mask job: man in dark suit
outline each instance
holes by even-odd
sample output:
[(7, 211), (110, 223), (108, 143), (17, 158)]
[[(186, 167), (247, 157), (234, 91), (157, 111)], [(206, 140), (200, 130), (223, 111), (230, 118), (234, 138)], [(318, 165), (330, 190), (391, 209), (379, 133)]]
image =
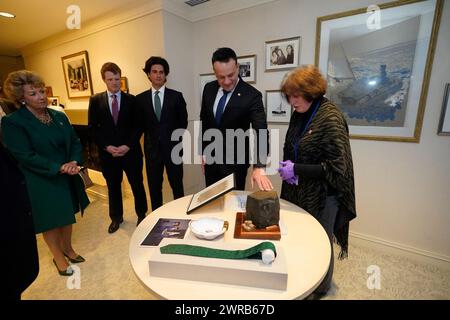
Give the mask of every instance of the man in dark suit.
[(147, 211), (147, 203), (143, 180), (143, 156), (139, 140), (141, 133), (138, 126), (138, 117), (135, 97), (120, 90), (120, 84), (121, 70), (116, 64), (109, 62), (103, 65), (101, 71), (102, 78), (106, 85), (108, 91), (94, 95), (90, 98), (88, 116), (89, 129), (92, 136), (99, 149), (102, 172), (107, 182), (109, 201), (109, 214), (112, 221), (108, 229), (108, 233), (115, 233), (123, 221), (123, 209), (121, 185), (124, 170), (131, 186), (135, 202), (135, 210), (138, 217), (137, 225), (144, 219)]
[[(136, 96), (138, 107), (140, 111), (142, 123), (142, 127), (144, 131), (144, 149), (146, 162), (146, 166), (152, 209), (152, 211), (163, 205), (162, 189), (164, 168), (166, 168), (169, 183), (172, 189), (174, 200), (184, 196), (183, 179), (183, 164), (176, 161), (171, 157), (172, 149), (181, 141), (172, 141), (171, 136), (175, 129), (187, 129), (187, 114), (186, 103), (181, 92), (170, 89), (165, 86), (166, 78), (169, 73), (169, 64), (164, 58), (153, 56), (147, 60), (143, 70), (146, 74), (151, 83), (151, 88)], [(183, 156), (181, 152), (178, 156)]]
[[(263, 107), (262, 96), (260, 92), (240, 78), (236, 53), (230, 48), (218, 48), (212, 56), (213, 69), (217, 80), (206, 84), (203, 91), (200, 118), (202, 122), (202, 164), (207, 187), (208, 186), (230, 174), (235, 173), (236, 190), (244, 190), (245, 186), (247, 171), (250, 165), (249, 160), (249, 145), (247, 140), (244, 147), (239, 145), (236, 138), (228, 139), (226, 134), (227, 130), (239, 135), (249, 129), (251, 124), (256, 131), (257, 138), (267, 134), (267, 125), (265, 112)], [(256, 183), (261, 190), (273, 190), (272, 184), (265, 174), (264, 167), (264, 160), (258, 157), (253, 167), (251, 183)], [(210, 129), (220, 130), (223, 138), (223, 148), (209, 153), (208, 146), (211, 142), (205, 140), (205, 132)]]

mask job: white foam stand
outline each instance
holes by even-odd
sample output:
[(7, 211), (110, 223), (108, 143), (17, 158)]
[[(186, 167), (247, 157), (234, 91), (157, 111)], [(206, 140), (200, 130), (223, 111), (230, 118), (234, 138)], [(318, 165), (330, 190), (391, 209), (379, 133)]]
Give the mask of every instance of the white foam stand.
[(287, 290), (287, 285), (288, 275), (285, 255), (283, 249), (275, 244), (277, 253), (275, 261), (267, 265), (260, 260), (254, 259), (226, 259), (210, 258), (191, 256), (176, 254), (161, 254), (159, 247), (171, 244), (182, 244), (193, 245), (226, 250), (241, 250), (253, 247), (255, 243), (246, 245), (241, 243), (235, 243), (215, 242), (164, 238), (158, 247), (151, 256), (149, 260), (150, 277), (158, 277), (207, 282), (281, 290)]

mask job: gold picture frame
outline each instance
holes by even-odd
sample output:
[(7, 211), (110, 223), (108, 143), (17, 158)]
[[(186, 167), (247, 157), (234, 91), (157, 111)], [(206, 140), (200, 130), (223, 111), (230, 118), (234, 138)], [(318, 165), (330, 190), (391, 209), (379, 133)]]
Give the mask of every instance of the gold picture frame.
[(325, 16), (317, 18), (315, 63), (328, 80), (327, 97), (343, 111), (349, 125), (350, 137), (356, 139), (408, 142), (419, 142), (422, 127), (429, 82), (443, 5), (443, 0), (410, 0), (392, 2)]
[(120, 90), (124, 92), (129, 93), (129, 90), (128, 81), (127, 77), (121, 77), (120, 80), (121, 86)]
[(231, 174), (218, 181), (196, 193), (192, 195), (191, 200), (188, 206), (186, 213), (189, 214), (193, 211), (201, 207), (223, 195), (231, 191), (235, 188), (236, 183), (234, 174)]
[(438, 129), (438, 135), (443, 136), (450, 136), (450, 83), (446, 83), (444, 93), (444, 97), (442, 105), (441, 114)]
[(301, 39), (300, 35), (295, 37), (268, 41), (265, 42), (265, 71), (280, 71), (289, 70), (295, 68), (299, 65), (300, 57), (301, 43)]
[(69, 99), (78, 98), (85, 98), (90, 97), (93, 93), (91, 74), (89, 65), (88, 52), (86, 51), (82, 51), (80, 52), (65, 56), (61, 58), (62, 62), (67, 93)]

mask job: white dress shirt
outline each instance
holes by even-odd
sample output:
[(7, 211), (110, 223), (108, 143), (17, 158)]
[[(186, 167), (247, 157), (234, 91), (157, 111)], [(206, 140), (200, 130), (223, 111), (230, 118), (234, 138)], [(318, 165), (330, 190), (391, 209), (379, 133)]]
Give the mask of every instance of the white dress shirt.
[[(213, 111), (215, 117), (216, 113), (216, 112), (219, 101), (224, 94), (223, 89), (223, 88), (219, 86), (219, 89), (217, 93), (215, 101), (213, 107)], [(227, 97), (225, 103), (224, 107), (223, 112), (225, 112), (226, 107), (237, 85), (239, 81), (239, 77), (238, 80), (236, 83), (236, 84), (233, 89), (229, 92)]]

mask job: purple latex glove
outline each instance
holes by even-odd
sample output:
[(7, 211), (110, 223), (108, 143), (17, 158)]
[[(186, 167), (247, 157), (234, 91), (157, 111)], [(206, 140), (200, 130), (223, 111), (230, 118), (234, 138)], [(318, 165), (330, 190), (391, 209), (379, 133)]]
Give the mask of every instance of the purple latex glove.
[(294, 176), (293, 178), (286, 180), (287, 183), (291, 185), (298, 185), (298, 176)]
[(292, 161), (288, 160), (286, 161), (284, 161), (280, 162), (281, 167), (278, 170), (279, 173), (281, 178), (286, 181), (295, 177), (294, 170), (294, 164)]

